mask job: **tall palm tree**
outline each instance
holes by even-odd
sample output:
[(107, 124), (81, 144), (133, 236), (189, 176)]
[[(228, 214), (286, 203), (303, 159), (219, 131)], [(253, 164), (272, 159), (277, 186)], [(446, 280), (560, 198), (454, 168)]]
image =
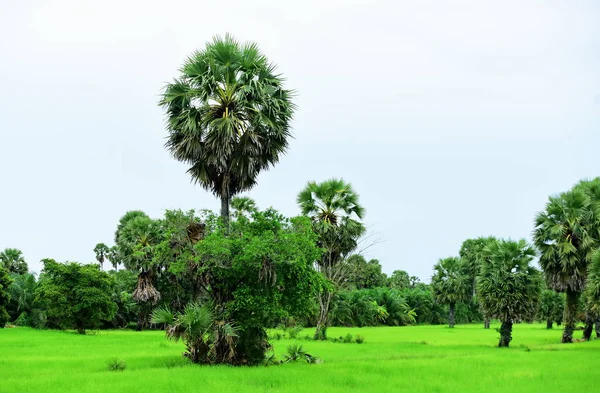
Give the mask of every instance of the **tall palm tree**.
[(535, 256), (535, 250), (523, 239), (518, 242), (502, 240), (489, 243), (485, 250), (489, 257), (484, 259), (477, 281), (477, 290), (482, 307), (487, 315), (495, 318), (499, 318), (501, 322), (499, 347), (508, 347), (512, 337), (512, 326), (514, 322), (534, 318), (542, 286), (542, 280), (541, 273), (530, 264)]
[(595, 329), (597, 338), (600, 338), (600, 250), (597, 250), (594, 254), (589, 269), (589, 273), (587, 285), (585, 290), (586, 302), (586, 311), (589, 313), (592, 320), (595, 320)]
[(470, 289), (470, 282), (469, 278), (466, 274), (461, 259), (456, 257), (449, 257), (440, 260), (434, 267), (434, 272), (431, 283), (434, 294), (439, 303), (448, 305), (449, 309), (448, 322), (450, 328), (454, 328), (455, 322), (455, 316), (456, 304), (467, 300), (471, 296)]
[(102, 270), (104, 261), (108, 256), (110, 251), (109, 247), (104, 244), (105, 243), (98, 243), (93, 250), (96, 256), (96, 258), (100, 265), (100, 269)]
[(12, 248), (8, 248), (1, 252), (0, 253), (0, 265), (4, 266), (10, 273), (20, 274), (24, 274), (28, 272), (28, 267), (26, 262), (21, 251), (17, 249)]
[(290, 124), (295, 107), (291, 100), (293, 93), (283, 87), (283, 79), (276, 71), (276, 66), (268, 61), (255, 43), (239, 43), (230, 34), (223, 37), (216, 36), (203, 50), (193, 53), (182, 66), (180, 77), (166, 87), (160, 103), (166, 109), (168, 136), (166, 147), (176, 159), (189, 165), (188, 171), (192, 179), (221, 199), (221, 216), (227, 231), (229, 227), (229, 206), (231, 197), (254, 186), (259, 173), (278, 162), (281, 155), (286, 151), (291, 134)]
[(562, 343), (572, 343), (580, 296), (585, 287), (588, 267), (593, 253), (597, 247), (598, 241), (596, 236), (593, 209), (594, 205), (583, 185), (576, 187), (569, 191), (549, 198), (545, 211), (538, 213), (535, 220), (534, 241), (540, 252), (540, 264), (545, 274), (547, 285), (554, 290), (566, 293), (566, 300)]
[(359, 221), (365, 215), (365, 210), (359, 203), (359, 195), (353, 190), (352, 185), (341, 179), (331, 179), (320, 183), (312, 181), (299, 193), (297, 200), (303, 214), (312, 218), (313, 228), (317, 234), (319, 244), (325, 251), (316, 264), (316, 268), (333, 284), (333, 290), (324, 289), (319, 296), (319, 304), (320, 308), (315, 335), (315, 339), (325, 340), (331, 301), (336, 289), (345, 281), (347, 271), (340, 262), (349, 256), (357, 247), (359, 238), (365, 233), (366, 229), (363, 223)]

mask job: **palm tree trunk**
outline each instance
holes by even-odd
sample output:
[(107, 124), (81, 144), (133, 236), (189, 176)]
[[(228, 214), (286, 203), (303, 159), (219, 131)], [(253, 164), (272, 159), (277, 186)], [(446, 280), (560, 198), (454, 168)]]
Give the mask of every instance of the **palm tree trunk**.
[(490, 319), (489, 317), (485, 317), (484, 320), (484, 329), (489, 329), (490, 327)]
[(332, 296), (333, 298), (333, 293), (325, 289), (318, 296), (320, 310), (319, 311), (319, 315), (317, 320), (317, 324), (314, 336), (314, 340), (327, 340), (327, 331), (329, 312)]
[(566, 303), (564, 313), (564, 327), (562, 339), (562, 343), (571, 343), (573, 340), (573, 332), (575, 328), (576, 322), (576, 316), (577, 312), (580, 293), (575, 291), (567, 290), (566, 295)]
[(553, 327), (553, 322), (550, 318), (548, 321), (547, 319), (547, 329), (552, 329)]
[(594, 321), (592, 317), (589, 313), (586, 313), (585, 326), (583, 332), (583, 337), (586, 341), (590, 341), (594, 325)]
[(596, 337), (599, 338), (600, 338), (600, 317), (596, 319), (595, 326)]
[(509, 347), (509, 344), (512, 339), (511, 335), (512, 331), (512, 321), (508, 320), (510, 321), (503, 321), (501, 325), (500, 332), (500, 338), (499, 342), (498, 347)]
[(449, 328), (454, 328), (455, 324), (455, 304), (453, 303), (452, 302), (449, 306), (449, 315), (448, 320), (449, 324)]
[(230, 228), (230, 214), (229, 210), (230, 202), (230, 198), (228, 193), (226, 193), (220, 197), (221, 201), (221, 208), (220, 212), (223, 224), (225, 231), (226, 234), (229, 234)]

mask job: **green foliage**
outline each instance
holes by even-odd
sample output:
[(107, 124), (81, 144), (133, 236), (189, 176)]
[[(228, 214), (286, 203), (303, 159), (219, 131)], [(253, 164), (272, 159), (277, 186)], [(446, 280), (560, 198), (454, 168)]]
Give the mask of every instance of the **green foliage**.
[(495, 237), (490, 236), (488, 237), (481, 237), (473, 239), (467, 239), (462, 244), (459, 253), (462, 263), (462, 267), (465, 273), (469, 278), (471, 288), (469, 290), (473, 293), (475, 292), (476, 278), (479, 273), (487, 255), (485, 252), (486, 247), (497, 240)]
[(9, 288), (12, 284), (12, 280), (9, 274), (7, 269), (0, 265), (0, 328), (4, 328), (10, 317), (6, 309), (6, 305), (8, 302), (10, 294), (9, 292)]
[(126, 363), (124, 360), (115, 358), (108, 361), (106, 367), (108, 371), (124, 371), (127, 367)]
[(469, 287), (468, 278), (464, 273), (462, 263), (460, 258), (452, 257), (441, 259), (434, 267), (434, 273), (431, 284), (435, 297), (440, 303), (449, 305), (465, 301), (469, 296)]
[(228, 205), (231, 197), (255, 186), (258, 174), (276, 163), (286, 150), (291, 133), (290, 124), (295, 107), (292, 101), (292, 91), (284, 89), (282, 77), (275, 72), (276, 67), (262, 54), (255, 43), (240, 43), (231, 36), (227, 35), (223, 38), (216, 36), (203, 50), (193, 53), (182, 66), (180, 76), (172, 83), (167, 85), (160, 103), (166, 111), (168, 119), (167, 126), (169, 134), (166, 147), (176, 159), (189, 165), (188, 172), (196, 182), (222, 199), (222, 215), (227, 229), (229, 216)]
[(566, 292), (565, 325), (562, 342), (571, 342), (577, 316), (580, 294), (584, 291), (586, 282), (589, 264), (593, 254), (598, 248), (600, 244), (600, 177), (589, 181), (583, 181), (574, 186), (571, 190), (549, 198), (545, 210), (537, 215), (535, 220), (534, 239), (536, 247), (540, 250), (540, 264), (545, 274), (547, 284), (550, 288), (560, 292)]
[(26, 274), (28, 271), (28, 267), (26, 262), (20, 250), (11, 248), (8, 248), (1, 252), (0, 253), (0, 267), (3, 267), (9, 271), (9, 273), (20, 274)]
[(58, 263), (50, 259), (43, 259), (44, 266), (36, 293), (37, 300), (42, 303), (47, 313), (48, 321), (53, 327), (64, 328), (75, 328), (80, 334), (85, 334), (85, 330), (99, 327), (103, 321), (109, 321), (114, 317), (117, 307), (110, 296), (114, 282), (108, 274), (99, 270), (99, 265), (83, 265), (76, 263)]
[(539, 299), (542, 281), (541, 273), (529, 264), (535, 256), (535, 250), (524, 240), (517, 241), (501, 240), (490, 243), (485, 250), (487, 257), (481, 267), (480, 274), (477, 279), (477, 291), (482, 307), (487, 315), (502, 321), (500, 346), (508, 346), (511, 339), (512, 323), (518, 321), (533, 319)]
[(435, 298), (439, 303), (448, 305), (449, 311), (448, 322), (450, 328), (454, 327), (455, 321), (455, 312), (456, 304), (467, 300), (470, 296), (470, 279), (465, 270), (461, 258), (450, 257), (440, 260), (434, 267), (434, 273), (431, 284)]
[(411, 282), (409, 274), (403, 270), (395, 270), (392, 274), (387, 280), (387, 285), (391, 288), (402, 290), (411, 287)]
[(168, 338), (177, 341), (184, 340), (186, 345), (186, 351), (183, 355), (195, 363), (211, 364), (220, 363), (230, 363), (236, 356), (236, 345), (238, 337), (238, 328), (234, 325), (218, 319), (214, 312), (214, 306), (210, 304), (203, 305), (193, 302), (186, 306), (183, 312), (175, 314), (169, 309), (165, 307), (159, 307), (152, 312), (152, 323), (165, 325), (166, 334)]
[(357, 344), (361, 344), (365, 342), (365, 338), (364, 337), (360, 335), (356, 335), (354, 340)]
[(290, 362), (295, 362), (301, 359), (305, 360), (307, 363), (312, 364), (319, 363), (319, 358), (313, 356), (305, 351), (304, 350), (302, 345), (297, 344), (293, 344), (287, 347), (287, 354), (284, 361), (285, 363)]
[(600, 250), (594, 253), (592, 262), (590, 265), (587, 286), (585, 292), (586, 303), (586, 307), (589, 311), (596, 319), (600, 318)]
[(345, 291), (338, 292), (332, 301), (332, 321), (333, 325), (344, 326), (375, 326), (379, 325), (398, 326), (404, 326), (415, 322), (416, 314), (406, 303), (399, 290), (383, 287), (369, 289)]
[(30, 315), (35, 306), (35, 291), (37, 287), (37, 283), (33, 274), (13, 274), (11, 276), (13, 281), (8, 289), (10, 294), (10, 301), (7, 307), (9, 313), (13, 319), (18, 317), (19, 321), (14, 323), (20, 326), (31, 326)]
[(99, 262), (100, 266), (101, 270), (102, 269), (104, 261), (108, 258), (110, 252), (110, 248), (103, 243), (98, 243), (93, 250), (96, 256), (96, 260)]
[(541, 293), (538, 311), (538, 319), (542, 321), (547, 321), (550, 328), (553, 322), (558, 322), (562, 320), (562, 316), (564, 311), (564, 296), (561, 296), (561, 294), (549, 289), (544, 289)]
[(382, 268), (378, 260), (372, 259), (368, 261), (360, 254), (353, 254), (346, 261), (348, 271), (347, 276), (346, 283), (350, 288), (361, 289), (379, 287), (385, 286), (387, 279), (385, 273), (382, 273)]

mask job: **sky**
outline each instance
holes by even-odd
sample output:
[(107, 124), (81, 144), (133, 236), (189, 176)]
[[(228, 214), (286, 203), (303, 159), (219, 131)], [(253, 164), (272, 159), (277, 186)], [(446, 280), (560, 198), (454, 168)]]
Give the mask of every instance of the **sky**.
[(247, 194), (262, 208), (273, 206), (288, 216), (300, 214), (295, 197), (308, 181), (340, 177), (352, 183), (367, 211), (364, 221), (375, 244), (365, 251), (369, 258), (378, 258), (387, 274), (401, 268), (427, 282), (438, 259), (456, 255), (464, 239), (487, 235), (530, 240), (535, 213), (543, 209), (549, 195), (567, 190), (581, 178), (600, 177), (600, 4), (596, 0), (412, 1), (280, 1), (232, 0), (227, 2), (128, 0), (0, 0), (0, 238), (0, 248), (21, 248), (32, 271), (40, 272), (42, 258), (86, 263), (94, 261), (93, 247), (100, 241), (111, 245), (118, 220), (127, 210), (140, 209), (158, 219), (166, 209), (219, 209), (219, 200), (190, 181), (185, 165), (174, 160), (165, 149), (164, 113), (157, 104), (162, 87), (177, 76), (183, 60), (217, 34), (231, 33), (241, 41), (255, 41), (286, 78), (286, 87), (297, 91), (293, 142), (279, 164), (259, 176), (258, 185)]

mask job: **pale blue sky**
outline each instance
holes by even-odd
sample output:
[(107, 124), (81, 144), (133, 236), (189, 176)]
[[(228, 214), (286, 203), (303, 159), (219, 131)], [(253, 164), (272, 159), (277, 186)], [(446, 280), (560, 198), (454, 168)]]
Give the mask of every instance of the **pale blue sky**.
[(272, 205), (288, 215), (299, 214), (294, 197), (307, 181), (341, 177), (353, 183), (367, 209), (366, 223), (383, 241), (370, 249), (368, 255), (379, 259), (387, 273), (401, 268), (428, 281), (434, 263), (440, 258), (456, 254), (463, 239), (484, 235), (529, 239), (535, 212), (543, 208), (548, 195), (567, 189), (581, 178), (600, 176), (600, 3), (593, 1), (536, 1), (530, 0), (480, 1), (231, 1), (227, 2), (165, 1), (0, 0), (0, 72), (3, 90), (0, 99), (0, 248), (20, 247), (33, 270), (39, 271), (41, 258), (92, 262), (94, 245), (101, 241), (111, 244), (118, 218), (129, 209), (141, 209), (158, 218), (166, 208), (219, 208), (216, 198), (190, 183), (184, 165), (173, 160), (163, 148), (165, 134), (162, 110), (156, 105), (161, 87), (175, 76), (185, 57), (218, 33), (232, 32), (239, 40), (254, 40), (287, 78), (287, 87), (298, 90), (298, 111), (293, 125), (296, 138), (280, 164), (260, 176), (258, 186), (250, 194), (262, 208)]

